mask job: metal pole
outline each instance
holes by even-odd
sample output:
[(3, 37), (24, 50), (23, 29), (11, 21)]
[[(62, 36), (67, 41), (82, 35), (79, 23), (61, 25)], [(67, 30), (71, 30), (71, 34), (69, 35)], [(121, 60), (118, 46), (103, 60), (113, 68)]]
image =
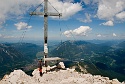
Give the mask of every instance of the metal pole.
[[(47, 58), (48, 54), (48, 48), (47, 44), (48, 38), (48, 13), (47, 15), (48, 11), (48, 0), (44, 0), (44, 14), (45, 12), (44, 19), (44, 58)], [(45, 65), (47, 68), (47, 61), (44, 60)]]

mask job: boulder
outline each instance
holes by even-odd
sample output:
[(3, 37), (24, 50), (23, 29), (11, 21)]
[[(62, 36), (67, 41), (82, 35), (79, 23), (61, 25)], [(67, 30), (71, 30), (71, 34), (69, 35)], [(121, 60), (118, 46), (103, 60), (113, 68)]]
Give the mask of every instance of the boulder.
[(121, 84), (117, 79), (113, 79), (112, 82), (112, 84)]
[(63, 62), (60, 62), (57, 66), (57, 68), (61, 69), (65, 69), (65, 66)]

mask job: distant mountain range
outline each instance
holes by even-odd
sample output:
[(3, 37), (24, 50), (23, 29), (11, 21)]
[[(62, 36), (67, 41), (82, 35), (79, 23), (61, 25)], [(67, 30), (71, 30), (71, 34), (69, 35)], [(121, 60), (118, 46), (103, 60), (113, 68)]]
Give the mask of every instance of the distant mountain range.
[[(80, 60), (82, 65), (84, 68), (84, 65), (90, 66), (92, 69), (93, 63), (95, 67), (96, 66), (97, 69), (103, 70), (105, 70), (101, 72), (105, 72), (106, 70), (106, 73), (111, 74), (109, 71), (115, 72), (112, 74), (119, 74), (119, 77), (117, 78), (121, 80), (121, 81), (125, 80), (125, 75), (124, 77), (125, 71), (125, 41), (118, 44), (117, 42), (112, 45), (111, 46), (111, 42), (102, 43), (100, 44), (96, 44), (84, 41), (65, 41), (56, 48), (51, 52), (52, 56), (58, 56), (62, 58), (67, 59), (71, 61), (76, 61), (80, 62)], [(91, 74), (93, 72), (95, 74), (99, 71), (97, 70), (90, 70), (90, 67), (89, 70)], [(117, 77), (118, 75), (116, 77), (116, 75), (112, 77), (111, 78)], [(106, 75), (103, 73), (102, 73), (102, 74)], [(91, 63), (91, 67), (90, 65)]]
[(125, 49), (125, 41), (124, 41), (120, 43), (119, 42), (118, 46), (124, 49)]
[(109, 50), (113, 48), (112, 47), (104, 45), (91, 43), (90, 42), (82, 41), (66, 41), (61, 44), (50, 53), (54, 55), (52, 56), (59, 56), (63, 58), (66, 58), (75, 60), (79, 59), (77, 60), (84, 58), (84, 60), (87, 56), (87, 58), (91, 56), (92, 55), (94, 55), (100, 53), (105, 53)]
[[(84, 68), (86, 68), (89, 73), (95, 74), (99, 74), (101, 73), (97, 71), (100, 70), (102, 75), (110, 77), (111, 78), (117, 78), (121, 81), (125, 80), (125, 75), (124, 77), (125, 71), (125, 41), (118, 43), (120, 42), (105, 42), (96, 44), (92, 42), (82, 41), (69, 41), (71, 40), (60, 43), (59, 45), (53, 43), (54, 45), (49, 46), (49, 56), (57, 56), (69, 61), (70, 61), (73, 63), (67, 62), (68, 64), (65, 65), (77, 66), (77, 62), (81, 62), (79, 64)], [(33, 66), (38, 64), (36, 63), (33, 65), (34, 60), (36, 59), (36, 55), (39, 56), (40, 56), (42, 50), (43, 52), (43, 45), (42, 47), (35, 44), (29, 43), (2, 43), (4, 44), (0, 44), (0, 77), (3, 77), (4, 74), (14, 70), (15, 68), (18, 69), (18, 68), (23, 69), (28, 64), (27, 68), (31, 68), (30, 66), (35, 67)], [(107, 75), (106, 74), (107, 72)]]
[(29, 64), (33, 62), (36, 57), (37, 52), (39, 52), (43, 50), (43, 48), (34, 44), (28, 43), (3, 43), (5, 44), (0, 44), (0, 77), (2, 77), (5, 73), (9, 73), (9, 72), (14, 70), (15, 69), (22, 68), (23, 70), (23, 67), (27, 64)]

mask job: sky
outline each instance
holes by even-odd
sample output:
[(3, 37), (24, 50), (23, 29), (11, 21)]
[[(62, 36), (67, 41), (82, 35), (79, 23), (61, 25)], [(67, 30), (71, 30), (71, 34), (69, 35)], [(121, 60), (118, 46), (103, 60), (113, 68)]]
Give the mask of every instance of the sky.
[[(51, 40), (91, 40), (95, 39), (102, 40), (116, 40), (125, 39), (125, 0), (49, 0), (48, 7), (48, 12), (57, 13), (62, 13), (62, 17), (54, 16), (49, 16), (48, 19), (48, 39)], [(44, 25), (44, 19), (42, 15), (36, 15), (30, 16), (29, 13), (34, 11), (35, 12), (43, 12), (44, 5), (44, 1), (42, 0), (1, 0), (0, 5), (0, 36), (1, 42), (8, 41), (17, 41), (17, 42), (21, 40), (23, 41), (28, 40), (38, 41), (39, 40), (43, 40), (44, 35), (44, 28), (43, 23)], [(40, 5), (39, 7), (37, 6)]]

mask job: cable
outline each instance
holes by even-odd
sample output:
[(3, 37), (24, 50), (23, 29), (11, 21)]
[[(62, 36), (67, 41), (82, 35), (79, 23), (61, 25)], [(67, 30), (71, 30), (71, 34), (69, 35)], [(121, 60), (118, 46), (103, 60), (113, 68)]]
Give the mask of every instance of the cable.
[[(72, 36), (75, 41), (76, 39), (73, 33), (70, 31), (70, 33)], [(68, 30), (70, 30), (67, 24), (66, 26)]]
[[(102, 72), (95, 66), (96, 65), (92, 63), (91, 59), (89, 59), (90, 63), (94, 66), (97, 71), (102, 75)], [(75, 41), (76, 41), (76, 39), (73, 33), (71, 31), (70, 33)], [(70, 30), (68, 26), (66, 24), (67, 29)], [(83, 47), (81, 47), (82, 51), (84, 51)], [(105, 81), (108, 83), (109, 83), (107, 80)], [(78, 44), (79, 44), (79, 43), (78, 42)]]
[(36, 7), (33, 11), (33, 12), (37, 10), (36, 9), (40, 6), (42, 6), (42, 5), (44, 1)]
[[(18, 43), (22, 43), (25, 36), (26, 31), (27, 33), (27, 29), (26, 27), (25, 31), (23, 31), (22, 36), (21, 35), (20, 39)], [(31, 20), (32, 15), (31, 14), (28, 20), (27, 25), (27, 26), (28, 27)], [(37, 6), (33, 11), (33, 12), (37, 10), (37, 8), (41, 6), (43, 3), (43, 2)]]
[[(61, 38), (62, 34), (61, 32), (62, 30), (60, 24), (60, 14), (59, 16), (59, 20), (60, 32), (61, 44), (62, 46), (62, 36)], [(59, 11), (48, 1), (48, 2), (59, 14)], [(64, 53), (60, 54), (63, 55), (63, 54)], [(58, 50), (58, 47), (57, 48)]]
[[(17, 50), (20, 55), (21, 54), (23, 56), (24, 56), (22, 52), (20, 51), (20, 47), (23, 41), (27, 31), (27, 28), (26, 28), (22, 33), (21, 37), (20, 37), (18, 42), (17, 45), (19, 49)], [(28, 27), (31, 20), (32, 15), (31, 14), (27, 22), (27, 26)], [(37, 6), (33, 11), (33, 12), (37, 10), (36, 9), (40, 6), (41, 6), (41, 5), (43, 2)], [(11, 46), (12, 49), (15, 50), (16, 50), (15, 48)]]
[(90, 64), (91, 63), (95, 68), (95, 70), (96, 68), (98, 72), (102, 75), (102, 74), (99, 70), (92, 62), (89, 57)]
[(51, 6), (59, 13), (57, 9), (48, 1)]
[(60, 41), (62, 45), (62, 30), (60, 22), (60, 16), (59, 18), (59, 23), (60, 31), (60, 35), (61, 41)]
[[(59, 28), (60, 32), (60, 37), (61, 41), (60, 39), (61, 46), (62, 44), (62, 31), (60, 21), (60, 16), (59, 19), (59, 24), (60, 30)], [(61, 56), (63, 56), (63, 52), (62, 51)]]
[[(102, 75), (103, 75), (101, 71), (96, 67), (94, 63), (93, 64), (90, 58), (89, 57), (90, 62), (95, 68), (95, 70), (96, 68), (98, 72)], [(109, 73), (108, 73), (104, 72), (111, 77), (113, 76)], [(74, 39), (76, 40), (72, 32), (70, 32)], [(82, 51), (84, 51), (83, 47), (81, 47)], [(69, 27), (68, 30), (70, 30)], [(73, 16), (72, 17), (75, 19)], [(79, 44), (79, 43), (78, 42), (78, 44)]]

